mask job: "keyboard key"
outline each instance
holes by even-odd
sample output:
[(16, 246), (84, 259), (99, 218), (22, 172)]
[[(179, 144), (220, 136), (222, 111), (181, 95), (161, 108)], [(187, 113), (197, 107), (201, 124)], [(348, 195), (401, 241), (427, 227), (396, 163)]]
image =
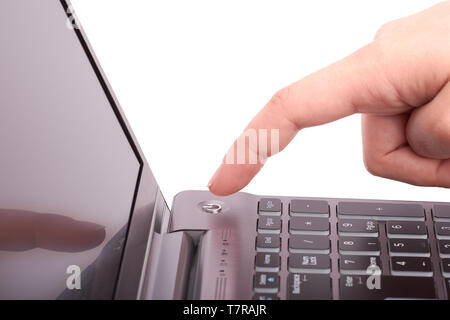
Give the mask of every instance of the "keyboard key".
[(436, 222), (435, 225), (435, 230), (437, 239), (450, 239), (450, 222)]
[(287, 300), (328, 300), (332, 298), (331, 289), (331, 280), (330, 276), (326, 275), (309, 274), (289, 273), (287, 281)]
[(409, 256), (426, 257), (430, 257), (430, 249), (427, 240), (423, 239), (389, 239), (389, 250), (390, 256)]
[(434, 221), (450, 221), (450, 205), (434, 205), (433, 208), (432, 212)]
[(292, 200), (290, 203), (290, 216), (306, 216), (325, 217), (329, 217), (329, 207), (328, 202), (320, 200)]
[(265, 216), (261, 216), (258, 220), (258, 232), (261, 233), (280, 233), (281, 231), (281, 221), (280, 217)]
[(288, 267), (290, 272), (299, 273), (318, 273), (327, 274), (331, 272), (331, 266), (330, 257), (327, 255), (314, 255), (294, 254), (290, 254), (288, 261)]
[(292, 234), (304, 234), (325, 235), (329, 235), (329, 222), (327, 218), (307, 217), (292, 217), (289, 222), (289, 232)]
[(292, 253), (306, 253), (327, 254), (330, 252), (330, 242), (328, 236), (304, 235), (292, 235), (289, 240), (289, 251)]
[(282, 212), (282, 205), (280, 199), (268, 198), (264, 198), (259, 201), (258, 211), (260, 215), (267, 215), (280, 216)]
[(279, 289), (279, 277), (277, 273), (271, 273), (257, 272), (254, 277), (254, 291), (257, 293), (277, 293)]
[(276, 253), (270, 253), (260, 252), (256, 254), (255, 261), (255, 269), (256, 271), (267, 272), (279, 272), (280, 268), (280, 256)]
[(339, 242), (339, 250), (341, 254), (350, 255), (376, 255), (376, 256), (380, 255), (380, 248), (379, 244), (378, 239), (369, 238), (365, 237), (340, 237)]
[(256, 294), (253, 296), (253, 300), (267, 300), (265, 301), (274, 300), (279, 300), (279, 297), (275, 294)]
[(447, 299), (450, 300), (450, 279), (445, 279), (445, 283), (447, 295)]
[(427, 237), (427, 231), (426, 226), (424, 222), (402, 221), (388, 221), (386, 225), (388, 237), (391, 238), (405, 238), (426, 239)]
[(442, 269), (442, 273), (444, 277), (449, 278), (450, 278), (450, 259), (442, 259), (441, 265)]
[(410, 220), (423, 221), (425, 217), (424, 214), (424, 209), (421, 205), (415, 204), (380, 203), (368, 202), (339, 202), (337, 208), (339, 218), (353, 218), (381, 220)]
[(339, 259), (339, 265), (341, 274), (356, 275), (366, 275), (372, 273), (372, 268), (368, 270), (369, 266), (378, 266), (381, 270), (381, 262), (379, 256), (369, 256), (347, 255), (341, 255)]
[(367, 284), (368, 276), (344, 276), (340, 278), (340, 298), (346, 300), (364, 300), (387, 299), (437, 299), (434, 286), (434, 279), (429, 277), (419, 277), (395, 276), (381, 275), (379, 279), (380, 289), (378, 289), (372, 285), (370, 290)]
[(258, 235), (256, 241), (256, 250), (259, 252), (279, 252), (281, 243), (280, 238), (278, 235)]
[(450, 258), (450, 240), (438, 240), (438, 244), (439, 254), (441, 258)]
[(429, 277), (433, 277), (432, 267), (431, 263), (430, 258), (414, 257), (392, 257), (391, 260), (391, 271), (392, 275), (400, 275), (398, 276), (405, 275), (412, 276)]
[(372, 237), (378, 237), (378, 224), (375, 220), (347, 219), (343, 219), (338, 222), (338, 230), (339, 236), (351, 236)]

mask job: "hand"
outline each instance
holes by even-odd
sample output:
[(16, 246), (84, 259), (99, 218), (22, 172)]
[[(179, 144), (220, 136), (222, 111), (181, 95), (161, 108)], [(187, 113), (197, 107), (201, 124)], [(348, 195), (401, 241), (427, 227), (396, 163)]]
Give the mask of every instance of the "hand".
[[(324, 124), (357, 113), (362, 113), (362, 133), (364, 148), (364, 162), (368, 171), (375, 175), (416, 185), (450, 187), (450, 4), (448, 0), (416, 15), (387, 23), (377, 33), (373, 41), (351, 55), (278, 91), (268, 103), (249, 124), (247, 129), (254, 129), (260, 135), (258, 129), (279, 129), (279, 151), (283, 149), (301, 129)], [(264, 165), (265, 153), (249, 144), (245, 151), (247, 156), (258, 156), (258, 162), (241, 164), (229, 160), (221, 165), (208, 185), (210, 191), (218, 195), (226, 195), (236, 192), (245, 187)], [(236, 142), (227, 154), (235, 161)]]
[(47, 214), (16, 210), (10, 210), (0, 209), (0, 250), (13, 251), (22, 251), (40, 248), (56, 251), (69, 252), (80, 252), (94, 248), (102, 243), (105, 238), (105, 228), (97, 224), (75, 220), (71, 218), (55, 214)]

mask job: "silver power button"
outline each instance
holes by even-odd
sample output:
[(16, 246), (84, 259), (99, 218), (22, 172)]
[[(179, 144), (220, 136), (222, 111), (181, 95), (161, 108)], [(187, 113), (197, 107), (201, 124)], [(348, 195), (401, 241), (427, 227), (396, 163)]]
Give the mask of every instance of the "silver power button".
[(221, 212), (222, 211), (222, 207), (220, 204), (216, 203), (207, 203), (203, 205), (202, 206), (203, 211), (204, 211), (211, 214), (217, 214)]

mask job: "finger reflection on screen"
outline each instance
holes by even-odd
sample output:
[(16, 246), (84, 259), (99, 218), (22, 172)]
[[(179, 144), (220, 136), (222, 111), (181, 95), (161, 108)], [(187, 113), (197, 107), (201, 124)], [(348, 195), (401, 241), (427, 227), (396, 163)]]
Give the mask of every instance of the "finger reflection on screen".
[(18, 210), (0, 209), (0, 250), (9, 251), (24, 251), (39, 248), (63, 252), (79, 252), (88, 250), (96, 247), (104, 241), (106, 235), (104, 226), (89, 222), (75, 220), (71, 218), (57, 214), (40, 213)]

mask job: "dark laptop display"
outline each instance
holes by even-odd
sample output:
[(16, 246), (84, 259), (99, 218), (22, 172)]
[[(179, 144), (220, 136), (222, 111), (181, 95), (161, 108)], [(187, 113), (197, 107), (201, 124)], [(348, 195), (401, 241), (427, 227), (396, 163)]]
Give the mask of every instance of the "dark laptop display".
[[(111, 102), (102, 85), (75, 31), (68, 27), (65, 9), (59, 1), (1, 0), (0, 5), (0, 198), (0, 298), (56, 298), (67, 289), (67, 280), (77, 269), (84, 270), (103, 254), (102, 260), (109, 263), (96, 263), (96, 270), (90, 270), (90, 281), (81, 284), (90, 286), (77, 291), (83, 297), (112, 298), (120, 263), (141, 166), (139, 157), (132, 146)], [(113, 247), (103, 250), (114, 236)]]

